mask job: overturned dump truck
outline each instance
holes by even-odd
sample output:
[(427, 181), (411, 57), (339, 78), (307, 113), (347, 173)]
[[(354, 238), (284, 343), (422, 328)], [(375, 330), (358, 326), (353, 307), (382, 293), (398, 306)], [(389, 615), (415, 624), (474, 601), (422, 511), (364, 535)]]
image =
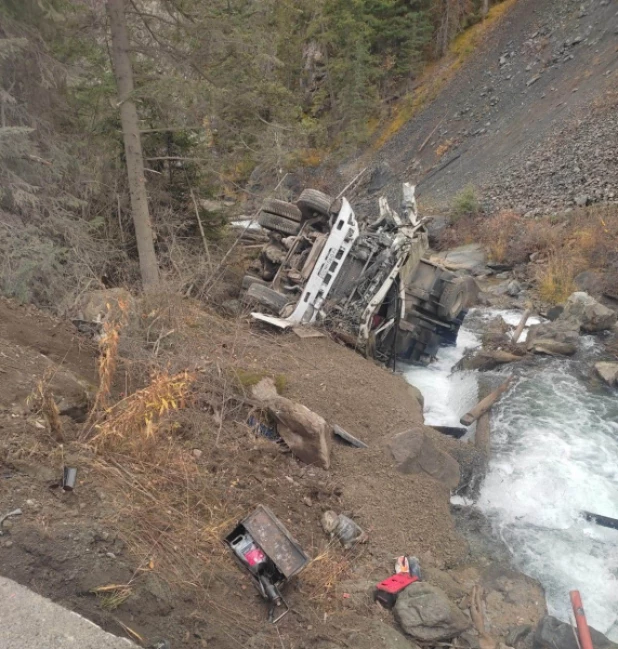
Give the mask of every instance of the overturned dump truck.
[(269, 240), (243, 280), (244, 301), (260, 308), (251, 314), (253, 318), (282, 329), (306, 325), (318, 324), (365, 355), (386, 363), (398, 360), (410, 363), (427, 364), (434, 359), (440, 344), (454, 344), (466, 310), (471, 304), (476, 294), (474, 281), (470, 278), (461, 278), (424, 258), (429, 245), (423, 221), (418, 216), (413, 186), (406, 183), (404, 187), (401, 214), (391, 209), (384, 197), (379, 199), (379, 217), (360, 222), (346, 198), (334, 199), (319, 191), (306, 188), (294, 204), (270, 198), (264, 202), (258, 218), (259, 225), (268, 232)]

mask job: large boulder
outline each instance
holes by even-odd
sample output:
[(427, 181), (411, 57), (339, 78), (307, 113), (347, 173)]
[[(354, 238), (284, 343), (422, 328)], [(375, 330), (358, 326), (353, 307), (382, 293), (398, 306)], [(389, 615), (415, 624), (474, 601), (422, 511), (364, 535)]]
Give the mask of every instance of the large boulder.
[(618, 316), (615, 311), (603, 305), (585, 292), (575, 292), (570, 296), (565, 305), (564, 310), (558, 320), (567, 321), (573, 321), (579, 324), (581, 331), (588, 333), (594, 333), (609, 330), (613, 327), (617, 320)]
[(330, 458), (332, 442), (332, 428), (322, 417), (305, 406), (278, 395), (273, 380), (269, 378), (265, 378), (252, 388), (252, 393), (255, 398), (263, 402), (268, 411), (277, 420), (277, 430), (279, 434), (294, 455), (303, 462), (326, 469), (330, 469)]
[(394, 609), (395, 618), (406, 634), (416, 641), (426, 643), (437, 642), (452, 639), (470, 628), (471, 622), (448, 598), (442, 590), (425, 582), (415, 582), (406, 588), (398, 597)]
[(482, 245), (478, 244), (469, 244), (437, 254), (432, 260), (434, 260), (443, 265), (450, 270), (466, 270), (471, 273), (479, 272), (485, 269), (486, 258), (486, 254)]
[(279, 396), (267, 404), (269, 410), (278, 422), (277, 430), (292, 453), (302, 461), (326, 469), (330, 469), (330, 457), (332, 441), (332, 427), (319, 415), (303, 405), (292, 401), (284, 397)]
[(597, 373), (608, 385), (613, 386), (618, 385), (618, 362), (598, 362), (594, 364), (594, 368)]
[(454, 370), (467, 370), (490, 371), (501, 365), (521, 360), (523, 356), (519, 356), (505, 350), (493, 349), (482, 349), (476, 350), (469, 354), (465, 354), (459, 362), (455, 366)]
[(526, 342), (528, 350), (536, 353), (552, 355), (562, 355), (566, 356), (573, 355), (577, 350), (579, 338), (579, 324), (576, 320), (559, 318), (553, 322), (530, 326)]
[[(533, 649), (579, 649), (579, 647), (574, 629), (570, 624), (563, 622), (552, 616), (546, 615), (539, 623), (536, 629), (533, 640)], [(618, 644), (611, 642), (605, 635), (590, 626), (592, 644), (595, 649), (618, 649)]]
[(443, 450), (439, 449), (424, 426), (418, 426), (414, 428), (396, 435), (390, 439), (388, 446), (400, 472), (408, 474), (424, 473), (444, 483), (451, 489), (457, 488), (460, 480), (460, 470), (458, 462), (451, 456)]

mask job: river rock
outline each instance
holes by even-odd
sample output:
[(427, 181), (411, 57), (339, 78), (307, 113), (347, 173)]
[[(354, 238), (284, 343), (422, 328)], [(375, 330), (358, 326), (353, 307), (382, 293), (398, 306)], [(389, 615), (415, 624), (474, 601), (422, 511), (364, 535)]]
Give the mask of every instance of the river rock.
[(568, 299), (563, 312), (558, 320), (567, 320), (577, 322), (583, 332), (593, 333), (611, 329), (618, 319), (616, 312), (603, 305), (585, 292), (575, 292)]
[(455, 366), (454, 370), (467, 370), (490, 371), (501, 365), (521, 360), (522, 357), (503, 350), (493, 349), (482, 349), (473, 352), (469, 355), (466, 354)]
[(425, 582), (415, 582), (406, 588), (398, 597), (394, 609), (395, 618), (406, 634), (412, 637), (416, 641), (428, 643), (452, 639), (468, 629), (471, 625), (469, 619), (451, 602), (443, 591), (436, 587)]
[[(554, 617), (548, 615), (541, 619), (536, 629), (533, 640), (533, 649), (578, 649), (578, 645), (573, 627), (569, 624), (561, 621)], [(594, 649), (618, 649), (618, 644), (611, 642), (605, 635), (590, 626), (590, 631), (592, 642)]]
[(492, 347), (503, 346), (509, 343), (510, 339), (508, 335), (510, 328), (501, 316), (497, 316), (488, 322), (482, 335), (482, 343), (484, 347)]
[(419, 426), (396, 435), (389, 441), (389, 449), (397, 465), (397, 469), (404, 474), (424, 473), (446, 484), (452, 490), (458, 486), (460, 479), (460, 470), (458, 462), (446, 452), (438, 448), (428, 432), (424, 430), (425, 426)]
[(618, 362), (598, 362), (594, 364), (594, 368), (597, 373), (608, 385), (613, 386), (618, 385)]
[(573, 355), (577, 350), (579, 338), (579, 322), (571, 319), (564, 319), (560, 317), (556, 321), (532, 326), (530, 327), (526, 342), (528, 350), (537, 353), (551, 355), (559, 355), (566, 356)]
[(517, 297), (523, 290), (521, 284), (516, 280), (512, 280), (507, 284), (506, 292), (509, 296), (513, 297)]

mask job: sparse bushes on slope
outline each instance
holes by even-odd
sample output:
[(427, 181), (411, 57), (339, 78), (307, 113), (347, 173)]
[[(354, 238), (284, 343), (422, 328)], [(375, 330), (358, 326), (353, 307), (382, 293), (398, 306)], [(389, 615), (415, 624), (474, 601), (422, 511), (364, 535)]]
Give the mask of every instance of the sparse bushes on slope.
[(456, 220), (462, 217), (468, 216), (469, 217), (478, 215), (481, 211), (480, 202), (475, 188), (473, 185), (469, 185), (454, 197), (451, 213), (453, 219)]

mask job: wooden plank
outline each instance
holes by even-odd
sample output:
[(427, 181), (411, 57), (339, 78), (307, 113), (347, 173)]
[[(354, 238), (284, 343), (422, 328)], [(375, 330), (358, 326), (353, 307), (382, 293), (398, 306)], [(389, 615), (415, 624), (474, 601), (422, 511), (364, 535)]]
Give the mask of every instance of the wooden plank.
[(513, 377), (509, 377), (504, 383), (482, 400), (472, 409), (460, 419), (460, 423), (464, 426), (470, 426), (474, 421), (478, 420), (481, 416), (489, 411), (511, 384)]

